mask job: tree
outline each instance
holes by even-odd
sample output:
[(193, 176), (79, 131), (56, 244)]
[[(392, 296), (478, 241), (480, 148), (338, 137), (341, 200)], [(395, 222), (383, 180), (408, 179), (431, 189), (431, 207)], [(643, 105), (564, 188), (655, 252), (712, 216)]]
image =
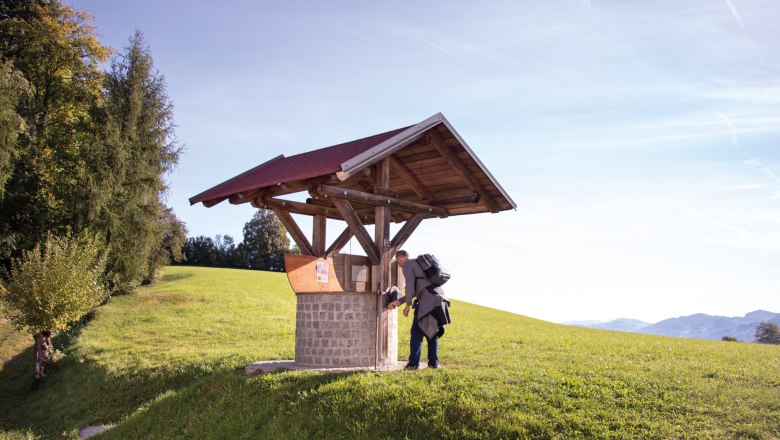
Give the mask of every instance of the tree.
[(62, 235), (89, 230), (101, 235), (109, 245), (108, 268), (113, 291), (128, 291), (141, 282), (152, 280), (165, 256), (163, 250), (170, 225), (166, 218), (164, 200), (167, 187), (163, 177), (177, 164), (181, 149), (175, 139), (172, 104), (166, 93), (164, 78), (155, 70), (151, 54), (140, 33), (133, 35), (123, 52), (113, 58), (108, 73), (101, 68), (112, 51), (99, 43), (89, 15), (65, 5), (61, 0), (13, 0), (0, 3), (0, 105), (0, 265), (8, 266), (12, 258), (42, 242), (48, 234)]
[(168, 189), (163, 178), (177, 163), (181, 150), (175, 139), (173, 120), (173, 107), (166, 93), (164, 78), (155, 71), (151, 54), (140, 32), (136, 32), (123, 53), (113, 59), (111, 70), (106, 74), (105, 93), (104, 134), (110, 171), (97, 174), (108, 174), (116, 190), (101, 217), (107, 241), (111, 246), (109, 268), (114, 275), (113, 284), (121, 291), (127, 291), (143, 280), (152, 280), (157, 269), (155, 260), (170, 226), (171, 218), (164, 215), (165, 208), (160, 200)]
[(765, 344), (771, 344), (780, 345), (780, 328), (777, 324), (767, 321), (761, 321), (756, 328), (755, 338), (755, 342)]
[(45, 240), (48, 233), (63, 234), (69, 231), (79, 232), (86, 228), (102, 203), (110, 199), (113, 188), (91, 172), (92, 164), (100, 162), (103, 145), (96, 137), (96, 127), (92, 115), (102, 99), (102, 73), (99, 66), (109, 57), (109, 49), (98, 42), (87, 12), (77, 11), (58, 0), (46, 1), (7, 1), (0, 6), (0, 52), (4, 62), (12, 62), (14, 67), (24, 78), (29, 89), (26, 99), (17, 100), (16, 111), (21, 120), (22, 134), (15, 137), (13, 147), (9, 149), (11, 161), (8, 165), (10, 171), (4, 196), (0, 201), (0, 242), (14, 244), (16, 255)]
[(189, 237), (184, 247), (185, 258), (188, 264), (204, 266), (214, 266), (218, 265), (219, 259), (219, 254), (215, 245), (214, 240), (209, 237), (201, 236)]
[(36, 245), (32, 250), (24, 252), (21, 258), (15, 259), (12, 263), (6, 286), (0, 286), (0, 299), (10, 321), (16, 328), (31, 333), (35, 339), (34, 354), (34, 376), (36, 380), (44, 378), (46, 365), (51, 355), (51, 337), (53, 333), (67, 329), (69, 324), (80, 319), (107, 297), (102, 278), (104, 273), (106, 259), (101, 240), (97, 238), (77, 238), (48, 236), (43, 245)]
[(721, 341), (728, 342), (738, 342), (737, 338), (732, 336), (723, 336), (721, 340)]
[(289, 251), (290, 241), (283, 225), (271, 210), (259, 209), (255, 213), (250, 221), (245, 224), (243, 231), (244, 236), (242, 250), (248, 268), (276, 271), (284, 271), (284, 253)]
[(186, 256), (184, 252), (184, 247), (187, 241), (187, 230), (185, 225), (175, 214), (171, 208), (165, 208), (161, 214), (161, 223), (163, 226), (163, 232), (158, 249), (151, 258), (148, 273), (144, 283), (150, 283), (157, 279), (161, 268), (173, 262), (181, 262), (186, 260)]
[(5, 185), (12, 175), (13, 165), (19, 154), (17, 143), (18, 136), (25, 131), (25, 120), (16, 112), (20, 99), (29, 97), (29, 85), (22, 73), (15, 69), (11, 61), (0, 62), (0, 199), (2, 199), (5, 191)]

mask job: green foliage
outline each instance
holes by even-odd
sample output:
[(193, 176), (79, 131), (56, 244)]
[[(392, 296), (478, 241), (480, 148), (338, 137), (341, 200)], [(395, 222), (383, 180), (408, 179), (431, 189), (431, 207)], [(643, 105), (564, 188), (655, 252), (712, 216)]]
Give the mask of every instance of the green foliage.
[(10, 61), (0, 62), (0, 199), (2, 199), (5, 192), (5, 185), (12, 173), (12, 165), (19, 153), (17, 149), (17, 139), (19, 134), (25, 131), (25, 120), (16, 112), (20, 99), (29, 97), (29, 84), (21, 73), (15, 69)]
[(290, 242), (285, 229), (281, 222), (271, 210), (259, 209), (255, 213), (250, 221), (245, 224), (243, 231), (244, 238), (239, 250), (244, 256), (247, 267), (257, 269), (279, 271), (284, 271), (284, 253), (289, 250)]
[(157, 279), (162, 268), (173, 262), (181, 262), (186, 261), (186, 256), (183, 249), (187, 239), (187, 230), (185, 225), (175, 214), (172, 209), (167, 207), (162, 211), (160, 223), (163, 227), (162, 238), (150, 261), (148, 274), (143, 283), (147, 284)]
[(236, 246), (233, 237), (226, 235), (222, 236), (218, 235), (213, 239), (209, 237), (201, 236), (188, 238), (184, 248), (187, 264), (207, 266), (231, 267), (278, 271), (284, 271), (284, 253), (290, 253), (299, 254), (297, 247), (291, 249), (289, 239), (283, 226), (274, 213), (270, 210), (260, 209), (254, 214), (252, 219), (244, 225), (244, 240)]
[(105, 255), (100, 240), (94, 239), (48, 236), (43, 246), (37, 245), (32, 250), (24, 252), (22, 257), (13, 261), (7, 283), (0, 296), (7, 317), (15, 327), (33, 334), (66, 330), (69, 324), (80, 319), (107, 297), (101, 278), (105, 269)]
[[(102, 307), (38, 392), (29, 392), (28, 364), (8, 363), (0, 373), (0, 432), (24, 438), (25, 433), (47, 438), (72, 436), (84, 425), (102, 423), (120, 423), (103, 435), (107, 438), (648, 438), (779, 438), (778, 401), (780, 346), (736, 344), (603, 331), (557, 325), (454, 300), (452, 311), (455, 321), (441, 342), (442, 370), (386, 373), (321, 373), (310, 371), (282, 372), (247, 378), (240, 374), (241, 367), (260, 359), (290, 359), (294, 356), (295, 298), (283, 273), (174, 266), (166, 268), (161, 283), (141, 288), (137, 295), (116, 297)], [(399, 317), (401, 360), (407, 356), (410, 318)]]
[(763, 321), (757, 326), (755, 336), (755, 342), (763, 344), (769, 344), (780, 345), (780, 328), (778, 325), (768, 321)]
[(22, 120), (23, 134), (17, 138), (10, 166), (13, 171), (5, 186), (7, 192), (0, 202), (0, 241), (13, 244), (20, 250), (30, 249), (45, 238), (48, 233), (62, 234), (71, 231), (77, 232), (86, 228), (100, 201), (108, 198), (109, 189), (100, 185), (100, 179), (89, 180), (92, 164), (99, 156), (101, 145), (94, 136), (97, 129), (91, 114), (100, 103), (102, 95), (102, 73), (99, 66), (108, 58), (109, 49), (98, 42), (88, 14), (77, 11), (58, 0), (48, 2), (3, 2), (3, 13), (0, 17), (0, 54), (23, 75), (29, 86), (29, 97), (18, 101), (16, 111)]
[[(112, 282), (119, 291), (128, 291), (142, 281), (154, 279), (156, 271), (165, 260), (163, 248), (177, 241), (181, 244), (181, 222), (164, 209), (160, 199), (167, 187), (162, 177), (175, 166), (181, 151), (174, 138), (172, 104), (166, 94), (164, 78), (155, 71), (151, 54), (140, 33), (136, 32), (123, 53), (113, 59), (111, 71), (106, 74), (105, 129), (107, 159), (104, 164), (110, 168), (109, 182), (116, 190), (100, 218), (112, 250), (109, 257), (109, 270), (114, 275)], [(174, 241), (165, 242), (166, 236)]]
[(127, 292), (143, 281), (152, 281), (161, 265), (179, 257), (183, 226), (163, 204), (166, 188), (164, 177), (176, 164), (181, 151), (175, 139), (172, 104), (165, 91), (165, 80), (154, 68), (152, 57), (139, 32), (134, 35), (123, 52), (112, 58), (109, 72), (100, 70), (112, 51), (99, 43), (89, 15), (68, 6), (60, 0), (46, 1), (13, 1), (0, 3), (0, 87), (4, 92), (0, 100), (0, 224), (0, 264), (7, 265), (11, 258), (43, 241), (49, 232), (59, 235), (91, 230), (99, 234), (109, 246), (108, 268), (111, 287), (116, 292)]
[(736, 338), (732, 336), (723, 336), (721, 340), (721, 341), (728, 342), (738, 342), (737, 338)]

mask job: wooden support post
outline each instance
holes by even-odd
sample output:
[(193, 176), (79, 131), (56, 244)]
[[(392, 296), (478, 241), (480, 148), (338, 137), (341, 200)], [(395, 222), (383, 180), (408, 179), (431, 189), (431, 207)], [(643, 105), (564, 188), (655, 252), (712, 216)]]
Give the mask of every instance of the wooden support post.
[(312, 251), (315, 256), (321, 257), (325, 257), (326, 237), (326, 219), (325, 215), (320, 214), (313, 217)]
[(329, 258), (333, 256), (333, 254), (338, 253), (349, 241), (353, 235), (351, 230), (348, 225), (344, 230), (328, 248), (325, 252), (325, 258)]
[(313, 251), (310, 243), (288, 211), (280, 208), (272, 208), (272, 209), (279, 219), (287, 231), (289, 233), (300, 249), (302, 254), (313, 256), (315, 255)]
[[(375, 206), (375, 245), (379, 253), (379, 262), (376, 266), (376, 276), (374, 280), (375, 291), (379, 293), (384, 292), (391, 284), (391, 270), (390, 266), (392, 258), (389, 237), (391, 216), (389, 207), (385, 204)], [(377, 366), (386, 364), (390, 361), (395, 362), (397, 358), (397, 341), (390, 341), (390, 336), (394, 334), (390, 325), (390, 312), (384, 309), (381, 295), (377, 295)], [(390, 161), (386, 158), (377, 163), (376, 188), (380, 191), (390, 191)], [(395, 349), (391, 350), (390, 344), (396, 343)], [(396, 359), (390, 359), (392, 353), (396, 353)]]
[(445, 145), (435, 130), (431, 130), (431, 143), (438, 152), (466, 182), (472, 190), (476, 191), (480, 196), (480, 200), (491, 212), (496, 213), (500, 210), (494, 199), (491, 197), (466, 166), (452, 151), (450, 148)]
[(379, 264), (380, 261), (379, 252), (370, 236), (362, 224), (361, 220), (358, 215), (347, 200), (333, 198), (333, 202), (336, 207), (363, 249), (370, 260), (373, 264)]
[(405, 223), (393, 238), (390, 244), (390, 252), (393, 254), (399, 250), (419, 225), (425, 217), (419, 214), (417, 214), (405, 222)]

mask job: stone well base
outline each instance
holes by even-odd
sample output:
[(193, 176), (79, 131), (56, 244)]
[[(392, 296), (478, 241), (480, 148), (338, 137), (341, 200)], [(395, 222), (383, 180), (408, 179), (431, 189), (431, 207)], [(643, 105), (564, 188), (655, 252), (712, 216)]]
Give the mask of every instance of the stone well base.
[(297, 295), (295, 351), (295, 364), (304, 367), (374, 367), (376, 360), (376, 295), (367, 293), (306, 293)]

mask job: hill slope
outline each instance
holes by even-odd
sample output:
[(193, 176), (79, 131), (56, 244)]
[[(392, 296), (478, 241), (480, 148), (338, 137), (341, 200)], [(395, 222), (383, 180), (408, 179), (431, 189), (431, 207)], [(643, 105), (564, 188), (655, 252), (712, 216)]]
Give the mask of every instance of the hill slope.
[[(223, 269), (169, 267), (162, 282), (142, 289), (138, 294), (113, 298), (66, 348), (56, 370), (38, 390), (29, 391), (30, 353), (22, 338), (1, 324), (3, 366), (0, 376), (0, 437), (73, 437), (81, 426), (98, 423), (121, 423), (99, 438), (404, 438), (482, 438), (515, 437), (556, 438), (653, 438), (730, 437), (773, 438), (780, 436), (780, 347), (668, 338), (579, 328), (553, 324), (461, 302), (453, 302), (453, 322), (441, 344), (444, 369), (409, 372), (323, 374), (304, 371), (276, 373), (247, 378), (240, 374), (241, 367), (255, 360), (293, 358), (294, 298), (283, 274)], [(406, 337), (402, 337), (401, 356), (406, 357)], [(22, 350), (21, 356), (9, 360), (16, 351)], [(404, 330), (410, 321), (400, 318)]]
[(755, 338), (756, 328), (761, 321), (769, 321), (780, 325), (780, 314), (761, 310), (748, 313), (743, 317), (736, 317), (716, 316), (704, 314), (697, 314), (667, 319), (639, 329), (638, 333), (666, 336), (671, 336), (719, 340), (724, 336), (731, 336), (743, 341), (752, 342)]

